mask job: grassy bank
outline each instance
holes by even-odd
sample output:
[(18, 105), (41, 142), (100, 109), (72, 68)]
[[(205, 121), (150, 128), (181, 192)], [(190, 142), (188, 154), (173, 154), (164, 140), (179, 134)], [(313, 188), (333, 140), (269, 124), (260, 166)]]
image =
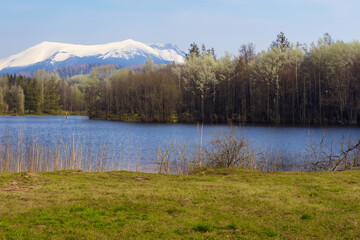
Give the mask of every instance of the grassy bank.
[(360, 220), (360, 171), (326, 172), (259, 172), (234, 168), (229, 169), (202, 169), (188, 176), (122, 172), (87, 173), (75, 171), (63, 171), (51, 173), (32, 173), (0, 174), (0, 239), (243, 239), (305, 239), (309, 238), (322, 239), (353, 239), (360, 236), (359, 224)]

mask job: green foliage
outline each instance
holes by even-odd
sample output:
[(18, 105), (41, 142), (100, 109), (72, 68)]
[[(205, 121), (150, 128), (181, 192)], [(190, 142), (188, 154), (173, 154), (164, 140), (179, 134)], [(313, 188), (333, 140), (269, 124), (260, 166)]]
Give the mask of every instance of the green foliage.
[(204, 122), (205, 120), (205, 109), (206, 99), (208, 98), (212, 91), (215, 91), (215, 87), (218, 82), (216, 78), (215, 69), (215, 60), (209, 55), (204, 54), (199, 57), (192, 55), (187, 59), (185, 67), (183, 71), (183, 77), (185, 89), (189, 91), (191, 97), (195, 102), (199, 102), (201, 104), (192, 105), (191, 108), (200, 114), (197, 118)]
[(94, 79), (98, 79), (99, 80), (104, 81), (110, 77), (115, 73), (115, 66), (113, 65), (100, 65), (102, 66), (97, 66), (93, 68), (90, 74), (90, 78)]
[(60, 83), (58, 78), (54, 76), (51, 76), (49, 80), (44, 83), (44, 96), (43, 100), (42, 111), (47, 114), (54, 115), (58, 114), (61, 109), (60, 102), (60, 96), (59, 89)]
[[(23, 114), (38, 115), (45, 114), (54, 115), (61, 114), (63, 110), (73, 112), (80, 112), (85, 110), (85, 106), (83, 88), (82, 86), (83, 82), (80, 84), (75, 81), (69, 82), (61, 81), (57, 75), (47, 73), (43, 70), (39, 70), (34, 73), (34, 78), (24, 78), (21, 76), (4, 76), (0, 77), (0, 114), (12, 114), (16, 115)], [(89, 77), (83, 77), (84, 82)]]
[(148, 57), (146, 61), (145, 60), (144, 68), (144, 72), (150, 72), (154, 70), (154, 65), (153, 61), (151, 57)]
[(36, 114), (40, 112), (40, 93), (36, 79), (29, 79), (25, 89), (25, 109), (28, 113), (32, 113)]
[(8, 105), (5, 101), (5, 93), (4, 89), (0, 86), (0, 114), (2, 114), (7, 113), (8, 109)]
[(11, 86), (7, 93), (6, 98), (7, 105), (8, 105), (10, 110), (14, 112), (16, 115), (25, 113), (24, 112), (24, 101), (25, 101), (24, 97), (24, 93), (22, 88), (20, 87), (22, 86), (18, 86), (12, 85), (14, 86)]
[(79, 84), (75, 84), (70, 87), (70, 107), (71, 111), (81, 111), (85, 109), (84, 95)]
[(88, 75), (76, 75), (74, 76), (73, 76), (67, 79), (67, 83), (72, 85), (73, 84), (82, 84), (88, 80)]

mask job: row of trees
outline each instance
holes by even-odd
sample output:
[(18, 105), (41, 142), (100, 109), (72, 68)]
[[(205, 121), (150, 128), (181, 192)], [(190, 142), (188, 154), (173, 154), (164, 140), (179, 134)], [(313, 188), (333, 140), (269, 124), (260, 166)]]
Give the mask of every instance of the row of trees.
[(123, 119), (124, 116), (135, 115), (142, 121), (172, 121), (176, 119), (183, 122), (197, 122), (224, 123), (228, 122), (253, 123), (319, 124), (357, 124), (360, 119), (360, 44), (357, 40), (349, 43), (341, 41), (334, 42), (330, 35), (326, 34), (314, 44), (309, 47), (303, 45), (290, 43), (282, 32), (267, 50), (256, 54), (252, 43), (240, 47), (239, 56), (233, 57), (228, 54), (217, 60), (213, 49), (207, 50), (203, 45), (201, 53), (196, 43), (192, 44), (186, 59), (186, 63), (182, 66), (173, 65), (162, 66), (156, 70), (152, 69), (150, 59), (146, 64), (144, 72), (135, 73), (124, 69), (117, 72), (114, 70), (107, 79), (93, 78), (91, 89), (85, 88), (86, 102), (90, 103), (89, 116), (93, 118), (114, 118)]
[(57, 75), (46, 73), (43, 69), (36, 72), (32, 78), (25, 78), (21, 76), (11, 75), (6, 75), (0, 76), (0, 114), (13, 114), (17, 115), (28, 114), (34, 114), (38, 115), (43, 114), (47, 114), (54, 115), (62, 113), (64, 111), (73, 112), (85, 110), (84, 96), (80, 84), (60, 79)]
[(80, 75), (61, 81), (57, 76), (38, 71), (33, 78), (23, 78), (19, 76), (3, 76), (0, 82), (0, 112), (29, 113), (42, 113), (53, 114), (61, 111), (79, 111), (86, 110), (90, 118), (105, 119), (115, 119), (131, 121), (190, 122), (226, 123), (231, 122), (250, 123), (319, 124), (357, 124), (360, 119), (360, 43), (356, 41), (346, 43), (342, 41), (333, 41), (330, 35), (326, 34), (320, 39), (309, 47), (305, 45), (290, 43), (283, 33), (280, 33), (267, 50), (256, 53), (253, 44), (241, 45), (239, 55), (234, 57), (228, 54), (217, 60), (214, 49), (206, 49), (204, 45), (199, 49), (196, 43), (191, 44), (185, 65), (168, 64), (155, 67), (151, 59), (146, 61), (143, 72), (136, 72), (125, 69), (116, 70), (113, 65), (94, 67), (89, 75)]

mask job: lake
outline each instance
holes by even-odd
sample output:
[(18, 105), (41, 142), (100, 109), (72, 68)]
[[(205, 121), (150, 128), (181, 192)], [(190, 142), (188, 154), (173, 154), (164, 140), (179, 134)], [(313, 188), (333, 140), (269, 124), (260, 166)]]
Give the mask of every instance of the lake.
[[(140, 163), (143, 171), (153, 171), (152, 167), (157, 156), (155, 149), (165, 145), (171, 141), (176, 141), (190, 145), (192, 143), (200, 143), (201, 135), (201, 126), (194, 124), (153, 124), (90, 120), (86, 117), (80, 116), (71, 116), (67, 119), (61, 116), (53, 116), (49, 117), (0, 117), (0, 143), (10, 139), (15, 146), (20, 133), (23, 140), (35, 138), (41, 144), (50, 145), (56, 142), (71, 145), (74, 137), (77, 145), (82, 144), (84, 148), (89, 145), (92, 149), (105, 147), (112, 157), (113, 165), (117, 166), (116, 161), (122, 161), (118, 168), (129, 170), (134, 170), (136, 162)], [(312, 139), (319, 142), (325, 133), (327, 141), (337, 141), (343, 136), (351, 138), (360, 136), (360, 127), (329, 127), (273, 126), (248, 126), (235, 126), (239, 134), (243, 134), (250, 140), (257, 151), (277, 151), (291, 158), (302, 159), (306, 152), (306, 146), (311, 143)], [(231, 127), (226, 125), (204, 125), (203, 132), (204, 145), (213, 134), (229, 131)]]

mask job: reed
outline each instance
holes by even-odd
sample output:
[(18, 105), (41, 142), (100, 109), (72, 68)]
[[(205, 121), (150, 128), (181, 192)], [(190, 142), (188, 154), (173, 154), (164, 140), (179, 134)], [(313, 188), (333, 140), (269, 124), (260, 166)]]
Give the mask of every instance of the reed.
[[(156, 158), (149, 152), (143, 156), (141, 147), (138, 153), (132, 153), (134, 159), (130, 159), (130, 141), (124, 141), (118, 145), (120, 150), (108, 147), (107, 143), (99, 143), (95, 145), (84, 142), (73, 133), (71, 139), (68, 143), (62, 139), (48, 143), (41, 142), (34, 136), (24, 137), (20, 130), (15, 140), (8, 133), (0, 143), (0, 172), (20, 172), (24, 171), (35, 172), (51, 172), (65, 170), (79, 170), (89, 172), (99, 172), (115, 170), (141, 171), (154, 172), (165, 174), (187, 175), (199, 167), (239, 167), (261, 171), (329, 171), (359, 168), (360, 156), (360, 140), (342, 138), (338, 143), (334, 142), (327, 143), (324, 136), (318, 145), (313, 139), (307, 149), (307, 156), (294, 156), (271, 147), (267, 149), (256, 147), (246, 137), (238, 135), (234, 130), (228, 132), (215, 134), (203, 144), (202, 133), (201, 129), (201, 138), (196, 142), (191, 143), (171, 140), (166, 144), (156, 148)], [(142, 165), (142, 159), (153, 157), (153, 165)]]
[(202, 154), (202, 146), (191, 143), (182, 142), (174, 140), (170, 140), (169, 142), (163, 146), (156, 148), (157, 155), (157, 159), (154, 159), (153, 161), (155, 165), (157, 173), (166, 174), (188, 175), (192, 171), (202, 166), (203, 161)]
[(39, 142), (35, 136), (27, 137), (25, 141), (23, 141), (23, 136), (19, 130), (18, 138), (14, 141), (9, 134), (2, 142), (0, 140), (0, 172), (20, 172), (24, 171), (35, 172), (47, 172), (65, 170), (78, 170), (92, 172), (114, 170), (120, 170), (110, 164), (121, 160), (119, 159), (115, 159), (114, 153), (112, 156), (112, 160), (109, 162), (110, 154), (106, 144), (98, 144), (95, 148), (90, 144), (84, 145), (82, 141), (76, 138), (75, 132), (73, 134), (71, 144), (67, 143), (62, 139), (59, 142), (55, 141), (47, 144)]

